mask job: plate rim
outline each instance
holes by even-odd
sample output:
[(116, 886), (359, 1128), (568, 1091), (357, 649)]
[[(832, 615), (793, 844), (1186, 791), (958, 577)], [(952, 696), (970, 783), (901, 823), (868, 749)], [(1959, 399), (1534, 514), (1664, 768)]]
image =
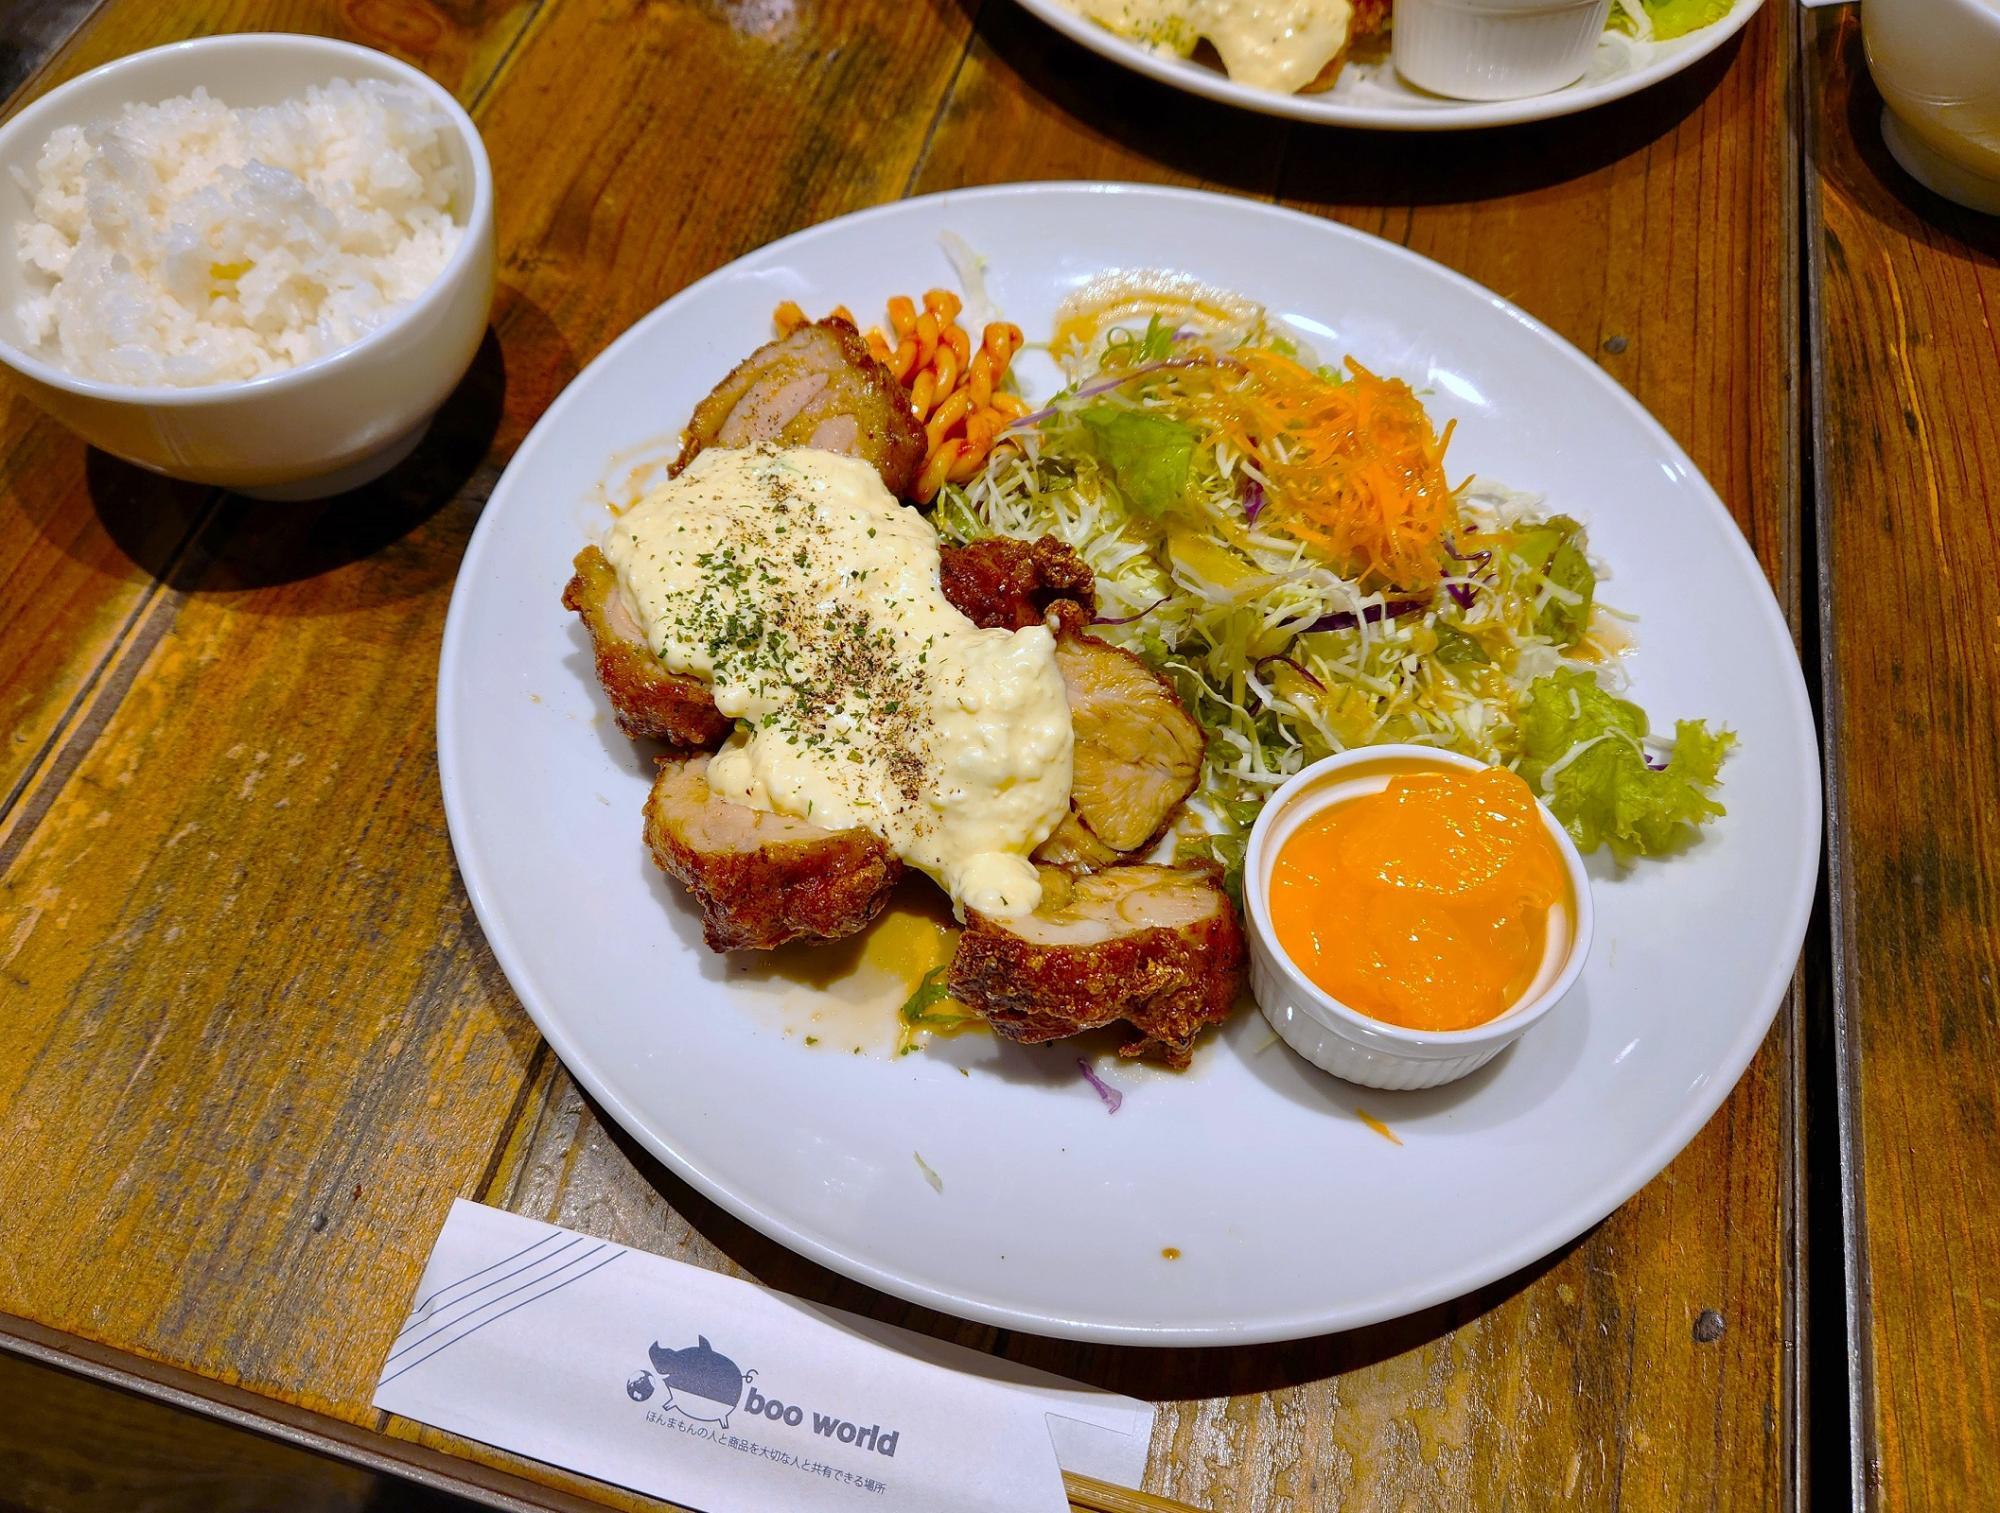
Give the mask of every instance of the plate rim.
[(1457, 102), (1433, 110), (1344, 105), (1329, 95), (1286, 94), (1239, 83), (1220, 71), (1182, 59), (1161, 57), (1069, 10), (1057, 0), (1015, 0), (1029, 14), (1099, 56), (1173, 88), (1256, 113), (1310, 123), (1379, 131), (1440, 132), (1522, 124), (1562, 118), (1639, 93), (1700, 62), (1741, 31), (1765, 0), (1737, 0), (1729, 14), (1696, 33), (1692, 44), (1628, 73), (1584, 87), (1575, 86), (1511, 101)]
[(1715, 489), (1661, 423), (1581, 349), (1523, 309), (1462, 273), (1401, 245), (1326, 218), (1248, 197), (1197, 189), (1125, 182), (1032, 181), (952, 190), (887, 202), (802, 228), (723, 263), (642, 315), (580, 370), (531, 428), (491, 491), (460, 562), (440, 644), (435, 725), (441, 792), (457, 869), (486, 940), (520, 1004), (567, 1069), (614, 1121), (681, 1180), (762, 1235), (849, 1279), (950, 1316), (1046, 1336), (1107, 1344), (1182, 1347), (1265, 1344), (1317, 1337), (1386, 1322), (1465, 1296), (1537, 1263), (1613, 1213), (1669, 1166), (1731, 1095), (1768, 1035), (1793, 981), (1815, 897), (1824, 829), (1822, 803), (1804, 805), (1803, 859), (1775, 939), (1781, 946), (1749, 1000), (1765, 1006), (1748, 1016), (1701, 1089), (1631, 1162), (1636, 1178), (1601, 1184), (1504, 1248), (1392, 1298), (1247, 1323), (1104, 1323), (981, 1300), (903, 1278), (771, 1213), (675, 1150), (622, 1100), (613, 1083), (570, 1036), (562, 1016), (538, 1001), (541, 990), (503, 920), (465, 803), (461, 745), (453, 720), (460, 705), (458, 665), (468, 635), (470, 591), (499, 532), (500, 511), (513, 471), (552, 439), (571, 406), (582, 404), (583, 378), (750, 260), (780, 256), (837, 226), (874, 221), (925, 203), (941, 209), (966, 200), (1030, 200), (1044, 196), (1145, 196), (1299, 223), (1339, 239), (1363, 243), (1456, 284), (1522, 325), (1558, 360), (1583, 368), (1680, 466), (1698, 501), (1726, 524), (1725, 548), (1760, 588), (1756, 612), (1792, 654), (1785, 696), (1804, 788), (1823, 793), (1817, 728), (1793, 633), (1745, 536)]

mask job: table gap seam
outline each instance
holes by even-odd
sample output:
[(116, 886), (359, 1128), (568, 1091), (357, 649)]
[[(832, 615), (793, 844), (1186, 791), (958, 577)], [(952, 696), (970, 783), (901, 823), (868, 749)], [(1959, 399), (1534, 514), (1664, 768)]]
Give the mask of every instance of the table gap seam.
[[(1879, 1503), (1869, 1474), (1875, 1421), (1871, 1319), (1859, 1110), (1855, 1102), (1861, 1054), (1850, 1017), (1851, 932), (1844, 891), (1850, 872), (1844, 817), (1845, 772), (1838, 737), (1842, 696), (1835, 648), (1831, 536), (1824, 513), (1828, 498), (1823, 441), (1827, 411), (1824, 357), (1825, 230), (1816, 139), (1826, 91), (1813, 66), (1823, 21), (1802, 7), (1797, 10), (1797, 64), (1802, 97), (1800, 213), (1806, 251), (1799, 359), (1807, 379), (1808, 426), (1803, 437), (1809, 508), (1801, 512), (1814, 566), (1814, 614), (1803, 619), (1801, 662), (1818, 668), (1814, 702), (1820, 723), (1825, 838), (1821, 858), (1825, 927), (1820, 1000), (1825, 1005), (1823, 1049), (1808, 1065), (1813, 1088), (1832, 1097), (1833, 1122), (1810, 1121), (1808, 1135), (1831, 1158), (1816, 1163), (1838, 1218), (1835, 1226), (1815, 1225), (1809, 1244), (1828, 1271), (1837, 1264), (1841, 1285), (1839, 1322), (1830, 1326), (1819, 1309), (1812, 1323), (1819, 1333), (1838, 1336), (1838, 1391), (1830, 1385), (1814, 1393), (1821, 1405), (1833, 1400), (1827, 1431), (1838, 1418), (1846, 1432), (1836, 1440), (1825, 1434), (1814, 1453), (1829, 1481), (1846, 1484), (1850, 1507), (1874, 1509)], [(1823, 26), (1840, 27), (1841, 17), (1829, 17)], [(1841, 1252), (1837, 1263), (1829, 1257), (1836, 1241)]]
[(983, 4), (974, 4), (968, 14), (968, 28), (964, 44), (935, 106), (898, 198), (905, 199), (911, 197), (933, 149), (935, 138), (954, 99), (963, 71), (978, 40), (978, 22), (983, 12)]
[(78, 13), (61, 35), (50, 41), (42, 55), (29, 64), (26, 76), (0, 103), (0, 120), (8, 119), (41, 93), (39, 86), (96, 15), (104, 8), (108, 0), (91, 0)]

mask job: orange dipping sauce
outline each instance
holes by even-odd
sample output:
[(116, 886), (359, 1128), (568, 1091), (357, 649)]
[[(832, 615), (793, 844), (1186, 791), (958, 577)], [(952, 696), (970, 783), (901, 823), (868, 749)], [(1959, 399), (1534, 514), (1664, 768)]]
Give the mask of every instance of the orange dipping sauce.
[(1269, 910), (1278, 942), (1306, 978), (1362, 1015), (1407, 1028), (1437, 1031), (1470, 1028), (1502, 1015), (1530, 991), (1551, 951), (1550, 909), (1574, 913), (1563, 855), (1547, 832), (1528, 784), (1508, 770), (1493, 768), (1474, 772), (1439, 771), (1395, 776), (1383, 790), (1334, 803), (1300, 823), (1278, 850), (1269, 885)]

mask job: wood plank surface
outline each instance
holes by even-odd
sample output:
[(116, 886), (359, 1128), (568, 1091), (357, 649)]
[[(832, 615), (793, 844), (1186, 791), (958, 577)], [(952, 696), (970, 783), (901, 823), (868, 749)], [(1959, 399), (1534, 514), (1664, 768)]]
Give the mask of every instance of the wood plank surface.
[[(275, 508), (163, 481), (94, 454), (12, 398), (5, 447), (9, 592), (35, 602), (41, 618), (7, 616), (0, 661), (48, 731), (0, 825), (0, 955), (11, 1006), (0, 1028), (0, 1139), (39, 1158), (0, 1164), (0, 1310), (316, 1407), (365, 1399), (375, 1345), (337, 1326), (373, 1267), (420, 1264), (428, 1241), (404, 1236), (403, 1218), (476, 1181), (538, 1046), (480, 944), (444, 843), (429, 729), (435, 620), (482, 493), (475, 478), (497, 423), (504, 375), (494, 347), (451, 403), (434, 443), (370, 494), (330, 506)], [(205, 30), (275, 24), (403, 47), (472, 102), (529, 20), (529, 6), (480, 8), (399, 39), (328, 6), (216, 5), (202, 14), (140, 5), (103, 8), (58, 60), (46, 83), (136, 49)]]
[(1890, 1508), (1975, 1507), (1991, 1498), (2000, 1454), (2000, 1180), (1992, 1149), (2000, 1108), (2000, 820), (2000, 737), (1993, 698), (2000, 683), (2000, 585), (1990, 559), (2000, 532), (2000, 222), (1953, 208), (1908, 179), (1885, 151), (1853, 12), (1814, 11), (1808, 29), (1811, 268), (1815, 295), (1816, 479), (1829, 778), (1836, 822), (1830, 834), (1838, 1004), (1849, 1037), (1847, 1132), (1857, 1162), (1848, 1236), (1855, 1248), (1858, 1453), (1853, 1496)]
[[(35, 775), (84, 743), (124, 691), (112, 672), (122, 648), (160, 623), (153, 610), (170, 608), (185, 590), (179, 574), (195, 529), (220, 503), (217, 492), (194, 485), (169, 484), (85, 449), (10, 387), (0, 395), (0, 522), (10, 541), (40, 539), (43, 549), (0, 557), (0, 815), (21, 805)], [(235, 0), (198, 7), (128, 4), (95, 13), (34, 80), (33, 94), (128, 53), (206, 33), (263, 29), (338, 35), (389, 51), (421, 66), (469, 102), (490, 81), (539, 1), (515, 0), (493, 6), (342, 5), (333, 0)], [(18, 18), (7, 9), (0, 22), (10, 33)], [(23, 48), (30, 34), (22, 16)]]
[[(168, 485), (94, 456), (13, 398), (0, 429), (0, 667), (8, 741), (0, 823), (0, 1140), (39, 1159), (0, 1168), (0, 1310), (356, 1424), (373, 1424), (371, 1382), (449, 1197), (469, 1195), (961, 1339), (1162, 1402), (1147, 1487), (1211, 1508), (1784, 1505), (1797, 1491), (1791, 1374), (1796, 1046), (1789, 1013), (1721, 1114), (1662, 1178), (1574, 1247), (1481, 1295), (1375, 1331), (1251, 1351), (1141, 1353), (1026, 1339), (920, 1313), (811, 1266), (715, 1210), (602, 1124), (528, 1026), (471, 919), (445, 840), (430, 737), (436, 642), (457, 559), (500, 466), (556, 391), (632, 320), (690, 279), (779, 234), (902, 193), (1008, 178), (1125, 177), (1199, 183), (1290, 202), (1396, 238), (1492, 284), (1581, 344), (1660, 415), (1737, 511), (1787, 607), (1797, 610), (1794, 181), (1787, 136), (1793, 9), (1774, 3), (1710, 65), (1589, 125), (1419, 142), (1280, 125), (1169, 93), (1085, 55), (1009, 4), (837, 4), (160, 6), (110, 0), (60, 59), (52, 78), (167, 38), (252, 24), (345, 33), (412, 57), (474, 105), (500, 184), (501, 288), (490, 344), (426, 448), (382, 485), (334, 505), (276, 508)], [(590, 1485), (399, 1421), (386, 1430), (583, 1492)]]

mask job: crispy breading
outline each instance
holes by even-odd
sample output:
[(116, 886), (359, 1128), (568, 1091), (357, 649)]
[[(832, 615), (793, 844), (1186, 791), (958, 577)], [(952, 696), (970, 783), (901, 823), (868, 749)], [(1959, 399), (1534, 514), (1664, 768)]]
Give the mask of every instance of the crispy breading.
[(799, 939), (838, 939), (860, 931), (878, 915), (903, 872), (903, 864), (878, 837), (858, 828), (832, 832), (796, 819), (736, 804), (716, 796), (705, 781), (709, 757), (664, 758), (645, 805), (646, 840), (659, 867), (689, 887), (702, 911), (704, 940), (714, 951), (768, 949)]
[(830, 317), (767, 343), (739, 363), (696, 407), (687, 425), (683, 448), (672, 469), (676, 474), (707, 446), (742, 447), (764, 442), (839, 452), (872, 463), (891, 492), (902, 497), (914, 486), (927, 450), (927, 433), (914, 416), (908, 391), (871, 352), (852, 324)]
[(1046, 535), (1032, 542), (996, 537), (941, 549), (941, 587), (953, 605), (981, 628), (1016, 629), (1043, 623), (1052, 607), (1059, 601), (1076, 607), (1086, 622), (1095, 611), (1094, 576), (1089, 566), (1073, 549), (1054, 536)]
[(970, 911), (948, 978), (952, 996), (983, 1015), (998, 1033), (1023, 1043), (1040, 1043), (1122, 1021), (1137, 1033), (1119, 1052), (1127, 1057), (1153, 1057), (1176, 1069), (1187, 1066), (1197, 1033), (1231, 1013), (1242, 985), (1247, 953), (1236, 912), (1212, 868), (1132, 865), (1077, 876), (1056, 868), (1040, 868), (1045, 896), (1033, 914), (1001, 920)]
[(717, 710), (706, 681), (670, 671), (646, 644), (619, 592), (614, 568), (595, 545), (579, 551), (573, 562), (574, 572), (563, 593), (563, 604), (580, 615), (592, 641), (598, 678), (610, 702), (619, 728), (627, 737), (656, 739), (685, 748), (708, 748), (720, 743), (733, 724)]

